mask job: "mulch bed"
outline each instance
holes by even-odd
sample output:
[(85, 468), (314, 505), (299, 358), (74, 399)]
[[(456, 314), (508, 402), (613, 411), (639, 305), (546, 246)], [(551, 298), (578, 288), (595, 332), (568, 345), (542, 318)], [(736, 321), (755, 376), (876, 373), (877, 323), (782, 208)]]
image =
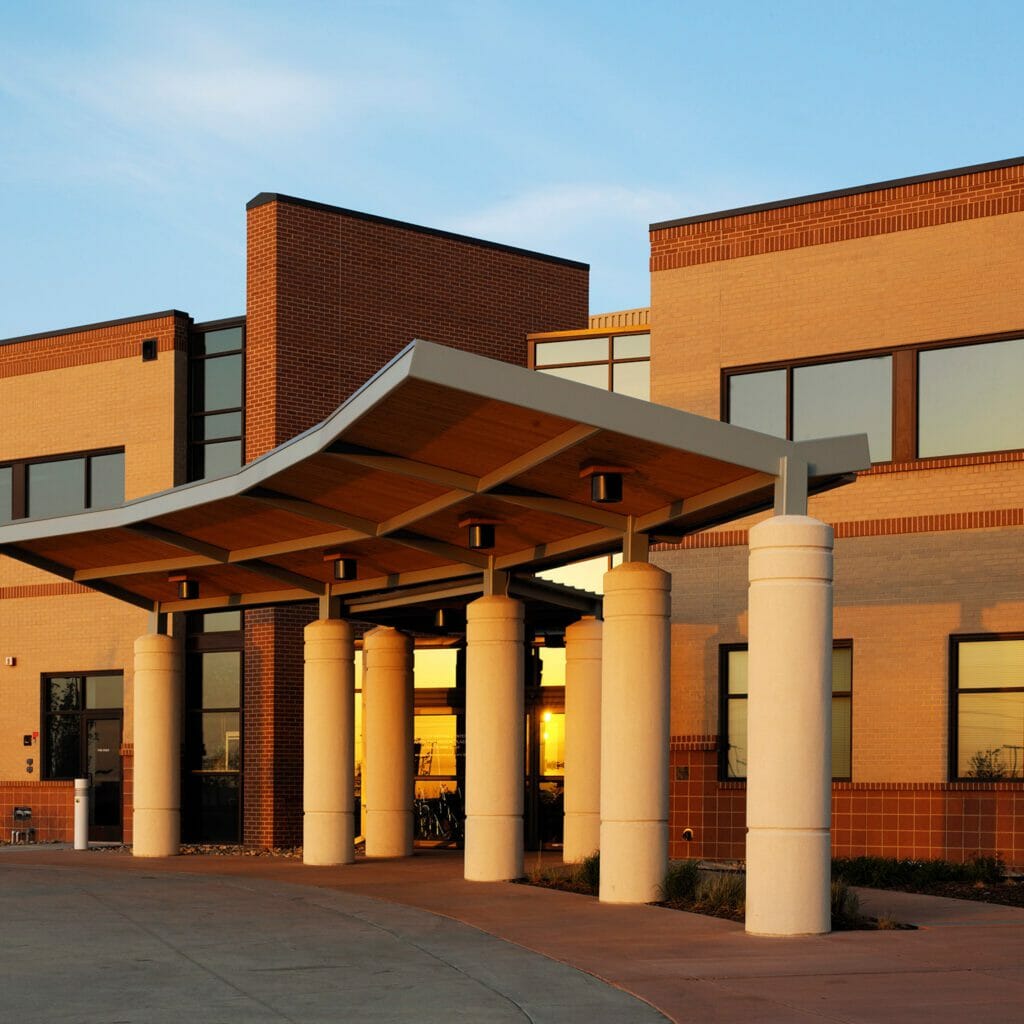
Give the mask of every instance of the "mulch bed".
[(989, 884), (978, 882), (947, 882), (906, 890), (894, 891), (911, 891), (926, 895), (977, 901), (1024, 908), (1024, 882), (1009, 879), (1000, 883)]

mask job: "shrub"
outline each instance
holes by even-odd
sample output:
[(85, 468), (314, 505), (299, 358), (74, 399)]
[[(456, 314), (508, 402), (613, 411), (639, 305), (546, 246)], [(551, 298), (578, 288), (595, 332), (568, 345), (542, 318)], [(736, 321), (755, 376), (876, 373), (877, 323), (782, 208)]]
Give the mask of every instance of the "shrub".
[(701, 878), (696, 887), (694, 898), (696, 908), (706, 913), (719, 913), (742, 914), (745, 908), (745, 876), (737, 873), (714, 873)]
[(965, 882), (977, 881), (986, 884), (997, 884), (1005, 879), (1005, 865), (1000, 857), (975, 857), (971, 862), (964, 864), (940, 860), (916, 860), (860, 856), (860, 857), (833, 860), (833, 877), (848, 884), (885, 889), (923, 889), (947, 882)]
[(853, 927), (860, 922), (860, 910), (859, 897), (847, 884), (841, 881), (831, 881), (831, 919), (833, 928)]
[(660, 889), (660, 897), (663, 901), (668, 903), (689, 901), (693, 899), (699, 878), (698, 862), (694, 860), (672, 861)]
[(595, 896), (598, 892), (600, 881), (600, 853), (596, 852), (587, 857), (577, 865), (572, 874), (572, 881)]

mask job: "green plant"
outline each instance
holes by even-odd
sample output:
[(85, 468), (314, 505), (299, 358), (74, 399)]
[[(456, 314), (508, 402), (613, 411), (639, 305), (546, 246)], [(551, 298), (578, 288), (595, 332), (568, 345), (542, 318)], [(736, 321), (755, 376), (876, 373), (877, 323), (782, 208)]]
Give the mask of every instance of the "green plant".
[(720, 873), (716, 872), (702, 877), (695, 888), (694, 900), (696, 909), (709, 913), (742, 914), (745, 908), (745, 877), (737, 873)]
[(1003, 754), (1001, 748), (992, 748), (985, 750), (979, 750), (970, 756), (966, 773), (966, 777), (988, 780), (996, 780), (1005, 778), (1008, 773), (1008, 769), (1003, 760)]
[(954, 863), (944, 860), (917, 860), (860, 856), (862, 857), (833, 860), (832, 877), (851, 885), (890, 889), (920, 890), (949, 882), (966, 882), (977, 881), (986, 884), (997, 884), (1005, 879), (1005, 865), (1000, 857), (976, 857), (968, 863)]
[(596, 852), (587, 857), (577, 865), (572, 874), (572, 881), (595, 896), (599, 892), (600, 876), (600, 853)]
[(659, 891), (660, 897), (664, 902), (673, 903), (693, 900), (700, 874), (697, 860), (684, 860), (671, 862)]
[(832, 928), (852, 927), (860, 922), (860, 904), (858, 895), (843, 881), (835, 880), (831, 882), (831, 912)]

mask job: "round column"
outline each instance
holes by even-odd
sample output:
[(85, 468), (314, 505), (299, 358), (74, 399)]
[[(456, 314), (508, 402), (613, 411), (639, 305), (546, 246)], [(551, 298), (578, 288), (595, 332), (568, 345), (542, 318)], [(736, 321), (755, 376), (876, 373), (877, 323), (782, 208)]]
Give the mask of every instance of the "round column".
[(670, 575), (647, 563), (625, 562), (605, 574), (602, 682), (601, 686), (600, 901), (614, 903), (646, 903), (656, 900), (667, 870), (668, 834), (669, 716), (670, 677), (669, 656)]
[(496, 595), (482, 597), (467, 605), (466, 766), (466, 809), (464, 875), (467, 880), (496, 881), (513, 879), (523, 875), (524, 719), (524, 694), (523, 605), (514, 599)]
[(827, 933), (830, 929), (830, 876), (832, 565), (833, 529), (807, 516), (776, 516), (749, 530), (749, 611), (746, 931), (754, 934), (783, 936)]
[(174, 638), (160, 634), (149, 634), (138, 637), (134, 644), (133, 719), (134, 770), (133, 789), (133, 855), (139, 857), (160, 857), (178, 855), (180, 839), (180, 773), (182, 706), (182, 671), (180, 649)]
[(565, 776), (563, 861), (576, 864), (596, 852), (600, 845), (600, 768), (602, 643), (602, 622), (588, 615), (565, 629), (566, 666), (565, 689)]
[(362, 791), (364, 808), (363, 826), (367, 857), (409, 857), (413, 850), (413, 811), (414, 789), (413, 754), (413, 645), (410, 637), (392, 628), (379, 627), (364, 635), (364, 753), (365, 771)]
[(304, 681), (303, 862), (309, 865), (333, 865), (351, 863), (354, 859), (354, 650), (352, 629), (346, 621), (330, 619), (314, 621), (304, 628)]

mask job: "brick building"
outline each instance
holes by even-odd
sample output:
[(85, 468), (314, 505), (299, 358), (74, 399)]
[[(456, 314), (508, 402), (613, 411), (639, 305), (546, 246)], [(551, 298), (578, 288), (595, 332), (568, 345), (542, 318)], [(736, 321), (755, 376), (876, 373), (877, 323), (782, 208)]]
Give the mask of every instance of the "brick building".
[[(1024, 418), (1015, 395), (1024, 376), (1024, 159), (906, 179), (652, 225), (650, 307), (590, 318), (584, 266), (266, 193), (250, 202), (246, 317), (203, 325), (175, 312), (0, 345), (0, 390), (7, 412), (0, 456), (0, 500), (9, 489), (14, 514), (31, 515), (32, 467), (58, 455), (80, 460), (86, 507), (110, 457), (122, 452), (123, 496), (128, 498), (231, 469), (264, 454), (320, 420), (415, 336), (796, 441), (866, 432), (873, 464), (848, 486), (811, 497), (809, 514), (833, 525), (836, 540), (832, 718), (833, 852), (964, 859), (980, 852), (1024, 864), (1024, 599), (1016, 566), (1024, 520)], [(184, 786), (185, 834), (271, 845), (298, 842), (301, 817), (301, 628), (316, 615), (308, 605), (189, 617)], [(747, 532), (760, 515), (673, 538), (652, 536), (651, 562), (672, 572), (671, 855), (742, 858), (746, 824)], [(130, 642), (143, 629), (142, 614), (71, 583), (4, 560), (0, 582), (0, 634), (17, 664), (1, 668), (0, 725), (10, 740), (0, 755), (0, 813), (30, 803), (42, 835), (67, 835), (71, 785), (55, 775), (46, 737), (79, 728), (86, 758), (92, 718), (117, 718), (117, 709), (90, 707), (87, 691), (104, 692), (101, 672), (124, 671), (124, 825), (130, 838), (131, 774)], [(562, 753), (564, 653), (556, 627), (531, 640), (527, 819), (534, 842), (557, 839)], [(418, 791), (427, 801), (460, 781), (463, 656), (454, 642), (417, 647)], [(594, 591), (614, 557), (602, 557), (543, 575)], [(32, 624), (56, 612), (66, 625), (59, 664)], [(203, 729), (216, 736), (216, 764), (187, 759), (204, 745)], [(207, 676), (221, 703), (202, 699)], [(142, 350), (155, 338), (155, 362)], [(60, 396), (41, 408), (39, 394)]]

